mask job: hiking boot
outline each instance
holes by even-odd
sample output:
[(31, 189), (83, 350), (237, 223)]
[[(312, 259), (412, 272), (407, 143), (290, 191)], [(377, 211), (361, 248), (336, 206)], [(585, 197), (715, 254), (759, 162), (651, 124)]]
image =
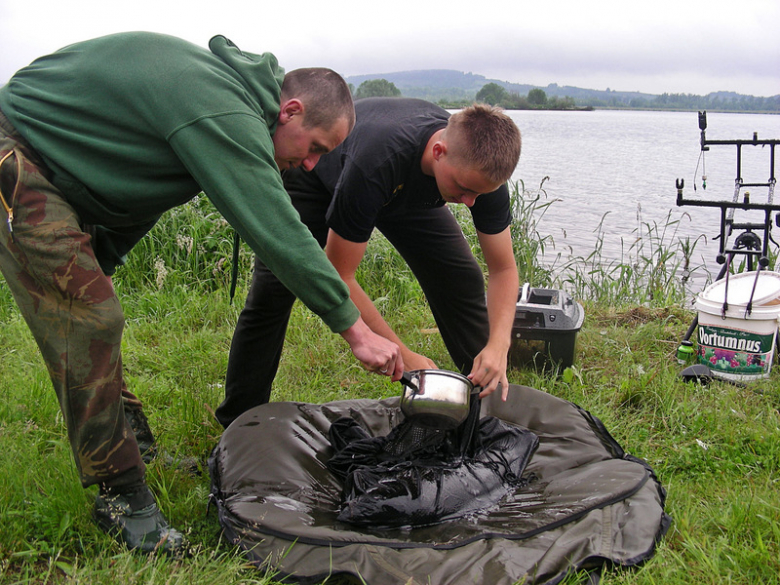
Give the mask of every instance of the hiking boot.
[(155, 439), (150, 427), (146, 416), (141, 408), (124, 408), (125, 416), (133, 431), (144, 463), (148, 465), (157, 455), (157, 448)]
[(170, 527), (157, 505), (151, 492), (144, 482), (133, 486), (118, 488), (108, 488), (102, 485), (96, 499), (94, 513), (96, 522), (101, 529), (115, 537), (120, 543), (124, 543), (129, 549), (147, 553), (160, 553), (176, 556), (184, 556), (187, 546), (183, 535), (178, 531)]

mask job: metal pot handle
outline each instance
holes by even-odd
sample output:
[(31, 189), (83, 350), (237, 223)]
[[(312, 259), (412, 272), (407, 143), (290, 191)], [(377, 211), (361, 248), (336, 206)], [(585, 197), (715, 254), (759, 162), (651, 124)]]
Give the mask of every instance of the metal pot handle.
[(420, 392), (419, 388), (416, 382), (412, 379), (412, 375), (408, 372), (404, 371), (399, 381), (404, 385), (412, 389), (416, 393)]

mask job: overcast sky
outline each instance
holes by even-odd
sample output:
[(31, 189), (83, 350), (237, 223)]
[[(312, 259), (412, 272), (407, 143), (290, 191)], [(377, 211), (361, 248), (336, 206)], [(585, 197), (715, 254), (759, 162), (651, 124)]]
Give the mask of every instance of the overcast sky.
[(258, 0), (136, 0), (130, 3), (107, 0), (0, 0), (0, 84), (35, 58), (74, 42), (120, 31), (147, 30), (176, 35), (205, 47), (211, 35), (223, 34), (249, 53), (274, 52), (285, 69), (307, 66), (328, 66), (346, 76), (420, 69), (454, 69), (504, 81), (545, 86), (551, 83), (594, 89), (702, 94), (723, 90), (759, 96), (780, 95), (780, 0), (651, 0), (636, 2), (622, 0), (497, 0), (490, 2), (403, 0), (327, 0), (274, 3)]

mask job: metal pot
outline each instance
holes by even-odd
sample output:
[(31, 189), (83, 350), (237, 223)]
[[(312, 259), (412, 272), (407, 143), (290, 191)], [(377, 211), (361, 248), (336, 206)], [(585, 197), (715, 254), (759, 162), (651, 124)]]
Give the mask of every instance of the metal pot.
[(406, 418), (412, 418), (421, 425), (432, 428), (447, 429), (455, 428), (467, 418), (470, 407), (471, 397), (480, 392), (468, 378), (458, 373), (443, 370), (428, 369), (405, 372), (400, 380), (405, 385), (400, 404), (401, 409)]

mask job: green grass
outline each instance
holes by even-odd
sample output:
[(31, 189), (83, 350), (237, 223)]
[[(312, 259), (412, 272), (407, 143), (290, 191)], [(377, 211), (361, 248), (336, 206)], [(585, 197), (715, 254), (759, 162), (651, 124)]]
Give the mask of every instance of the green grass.
[[(667, 510), (675, 522), (653, 558), (639, 570), (607, 572), (601, 583), (651, 585), (780, 583), (780, 365), (774, 368), (770, 378), (741, 387), (717, 381), (705, 386), (681, 382), (674, 351), (693, 317), (676, 274), (685, 261), (671, 217), (665, 226), (640, 224), (641, 237), (622, 262), (600, 265), (597, 250), (592, 257), (553, 268), (539, 266), (535, 259), (555, 244), (537, 233), (536, 222), (548, 203), (542, 186), (531, 192), (519, 185), (515, 242), (521, 280), (540, 286), (566, 286), (582, 301), (587, 312), (573, 368), (560, 373), (530, 366), (509, 371), (510, 382), (531, 386), (576, 403), (597, 416), (627, 451), (649, 462), (668, 491)], [(90, 518), (95, 489), (83, 490), (79, 485), (56, 400), (35, 343), (15, 307), (4, 281), (0, 281), (0, 519), (0, 583), (39, 584), (51, 583), (250, 584), (271, 585), (275, 580), (247, 564), (239, 551), (222, 538), (215, 510), (208, 507), (209, 479), (152, 463), (148, 479), (171, 523), (188, 534), (195, 555), (183, 561), (143, 557), (123, 550), (99, 531)], [(238, 293), (231, 305), (228, 296), (232, 236), (203, 199), (170, 214), (133, 252), (114, 280), (128, 319), (124, 339), (124, 364), (129, 387), (140, 397), (164, 451), (203, 459), (218, 441), (221, 429), (211, 414), (221, 399), (231, 335), (249, 283), (251, 255), (243, 245)], [(396, 395), (401, 387), (361, 369), (344, 342), (301, 305), (296, 303), (273, 399), (318, 402), (357, 397), (381, 398)], [(408, 344), (444, 367), (453, 367), (415, 280), (388, 244), (380, 237), (373, 238), (360, 277), (394, 328)], [(175, 233), (193, 238), (191, 250), (186, 239), (175, 240)], [(467, 236), (477, 250), (475, 235), (467, 229)]]

